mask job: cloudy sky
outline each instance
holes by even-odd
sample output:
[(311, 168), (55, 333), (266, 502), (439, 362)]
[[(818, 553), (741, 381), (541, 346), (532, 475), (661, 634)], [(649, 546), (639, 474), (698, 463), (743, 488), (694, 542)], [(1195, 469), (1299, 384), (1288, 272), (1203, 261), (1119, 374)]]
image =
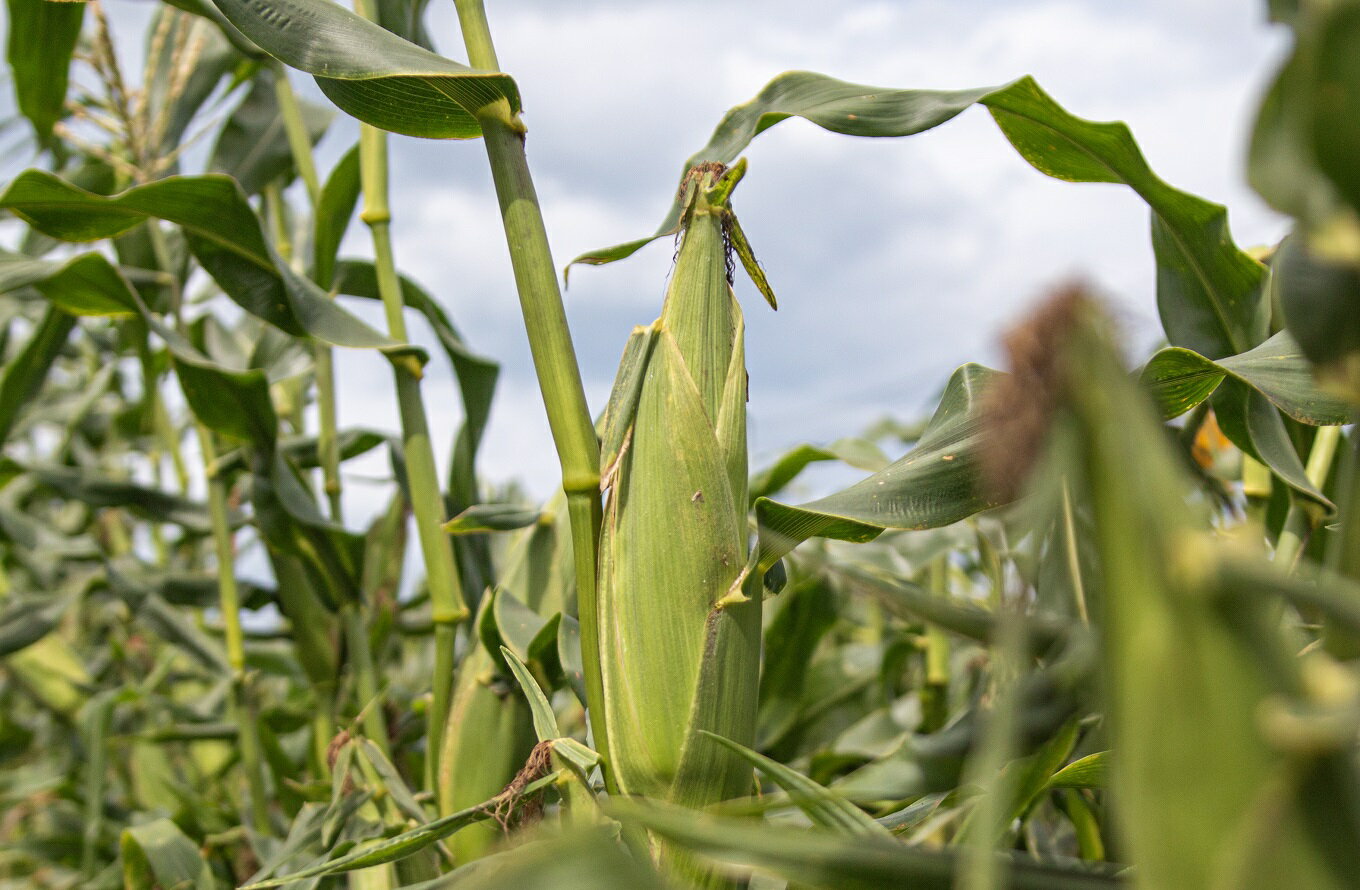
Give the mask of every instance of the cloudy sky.
[[(1245, 139), (1259, 94), (1285, 49), (1285, 35), (1265, 23), (1264, 4), (1226, 0), (1050, 0), (750, 2), (487, 0), (501, 63), (521, 85), (530, 157), (558, 266), (582, 251), (642, 236), (655, 228), (673, 191), (681, 161), (703, 144), (721, 115), (785, 69), (808, 69), (875, 86), (955, 89), (1000, 84), (1029, 73), (1067, 109), (1085, 118), (1126, 120), (1155, 170), (1174, 185), (1226, 204), (1237, 240), (1245, 245), (1275, 241), (1284, 228), (1242, 182)], [(760, 137), (747, 152), (751, 167), (734, 204), (779, 296), (781, 310), (772, 314), (744, 281), (737, 288), (747, 312), (753, 466), (802, 441), (823, 442), (855, 433), (887, 414), (909, 420), (925, 412), (952, 369), (965, 361), (997, 362), (997, 333), (1052, 283), (1081, 274), (1115, 298), (1137, 351), (1149, 348), (1157, 331), (1146, 207), (1123, 186), (1058, 183), (1037, 173), (1013, 152), (983, 109), (973, 109), (938, 129), (908, 139), (866, 140), (830, 134), (802, 121), (787, 121)], [(505, 368), (481, 467), (491, 481), (518, 479), (543, 496), (557, 484), (557, 466), (533, 375), (482, 145), (393, 138), (395, 224), (398, 264), (440, 297), (473, 347), (500, 360)], [(662, 241), (622, 264), (577, 270), (565, 298), (593, 409), (602, 406), (627, 332), (657, 315), (673, 250)], [(340, 375), (342, 423), (398, 427), (389, 372), (373, 354), (345, 353)], [(446, 443), (462, 418), (448, 369), (436, 362), (425, 387), (438, 443)], [(442, 53), (463, 60), (452, 4), (439, 0), (430, 10), (430, 30)], [(338, 156), (354, 139), (354, 126), (340, 123), (322, 145), (323, 165)], [(112, 13), (134, 22), (148, 6), (123, 0)], [(345, 248), (365, 254), (367, 233), (356, 225)], [(374, 500), (356, 489), (356, 508)]]

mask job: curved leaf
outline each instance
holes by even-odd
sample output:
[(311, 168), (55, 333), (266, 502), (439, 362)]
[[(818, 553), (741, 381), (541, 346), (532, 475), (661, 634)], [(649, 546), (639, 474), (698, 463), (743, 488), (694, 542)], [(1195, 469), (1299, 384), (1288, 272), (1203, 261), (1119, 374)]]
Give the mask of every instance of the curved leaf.
[(180, 225), (193, 255), (230, 298), (248, 312), (294, 336), (309, 335), (332, 345), (381, 349), (392, 357), (411, 354), (414, 348), (392, 340), (345, 311), (308, 280), (298, 275), (275, 254), (238, 183), (226, 176), (170, 177), (107, 198), (88, 192), (43, 171), (30, 170), (20, 174), (0, 196), (0, 207), (8, 208), (43, 233), (66, 241), (85, 242), (116, 236), (149, 219), (162, 219)]
[[(50, 307), (18, 355), (5, 364), (0, 374), (0, 443), (7, 438), (23, 410), (38, 394), (54, 361), (65, 346), (68, 338), (75, 325), (75, 318), (56, 307)], [(6, 280), (6, 267), (12, 255), (4, 255), (0, 260), (0, 293), (9, 290)], [(20, 258), (16, 262), (29, 263), (43, 263)]]
[(79, 37), (84, 15), (84, 3), (54, 3), (47, 0), (8, 0), (8, 24), (7, 57), (19, 110), (33, 125), (40, 147), (51, 146), (53, 125), (63, 117), (71, 58)]
[(513, 78), (503, 73), (476, 70), (444, 58), (406, 40), (328, 0), (212, 0), (223, 15), (249, 39), (281, 62), (313, 75), (322, 91), (343, 111), (375, 127), (406, 135), (433, 138), (475, 138), (482, 133), (474, 115), (481, 109), (500, 101), (507, 101), (513, 114), (520, 111), (520, 98)]
[[(1172, 343), (1217, 358), (1246, 351), (1266, 338), (1268, 314), (1262, 291), (1264, 268), (1232, 243), (1224, 208), (1169, 186), (1151, 171), (1125, 124), (1092, 122), (1070, 115), (1027, 76), (1003, 87), (956, 91), (899, 90), (851, 84), (812, 72), (788, 72), (774, 79), (752, 101), (728, 111), (706, 146), (687, 160), (682, 173), (701, 160), (729, 163), (761, 132), (790, 117), (801, 117), (835, 133), (875, 137), (913, 135), (944, 123), (974, 103), (986, 106), (1008, 140), (1033, 167), (1050, 176), (1073, 182), (1125, 183), (1144, 199), (1152, 211), (1152, 239), (1158, 265), (1158, 303), (1163, 325)], [(675, 200), (654, 236), (579, 256), (573, 263), (600, 264), (624, 258), (651, 241), (675, 232), (681, 207)]]
[[(761, 867), (809, 887), (832, 888), (910, 887), (914, 890), (952, 890), (958, 861), (953, 851), (915, 847), (891, 840), (860, 836), (850, 837), (796, 827), (777, 826), (741, 819), (719, 818), (653, 802), (611, 799), (605, 811), (626, 823), (637, 824), (703, 856), (736, 865)], [(1037, 863), (1022, 854), (996, 853), (1007, 862), (1010, 889), (1017, 890), (1094, 890), (1125, 885), (1113, 875), (1113, 866), (1073, 864), (1068, 867)]]
[(1179, 416), (1207, 399), (1226, 377), (1234, 378), (1265, 396), (1273, 405), (1299, 422), (1312, 425), (1334, 425), (1354, 421), (1355, 410), (1345, 401), (1322, 390), (1315, 384), (1310, 363), (1289, 332), (1281, 331), (1254, 349), (1215, 362), (1191, 350), (1175, 347), (1162, 349), (1152, 357), (1141, 373), (1142, 382), (1151, 392), (1165, 419)]
[(851, 541), (870, 541), (885, 529), (925, 529), (949, 524), (999, 504), (977, 490), (977, 451), (981, 438), (980, 402), (983, 391), (998, 372), (971, 363), (956, 370), (951, 377), (937, 409), (914, 449), (901, 459), (841, 492), (798, 506), (788, 506), (762, 497), (755, 503), (760, 533), (759, 569), (763, 571), (803, 541), (815, 536)]
[(861, 809), (837, 794), (789, 767), (735, 742), (704, 730), (699, 732), (746, 760), (787, 793), (793, 801), (815, 824), (842, 834), (868, 836), (891, 837), (890, 833)]

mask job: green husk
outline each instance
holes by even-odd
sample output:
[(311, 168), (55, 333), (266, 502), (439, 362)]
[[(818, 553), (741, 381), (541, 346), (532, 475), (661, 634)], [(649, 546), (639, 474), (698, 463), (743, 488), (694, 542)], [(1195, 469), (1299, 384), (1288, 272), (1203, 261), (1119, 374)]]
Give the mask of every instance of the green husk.
[(704, 730), (749, 746), (753, 742), (760, 644), (760, 600), (741, 596), (748, 551), (746, 519), (746, 386), (742, 315), (728, 280), (727, 197), (742, 168), (719, 180), (721, 167), (710, 165), (693, 170), (686, 182), (686, 223), (661, 317), (651, 326), (651, 349), (630, 349), (618, 376), (622, 390), (641, 377), (638, 393), (616, 392), (602, 439), (620, 447), (603, 525), (599, 585), (601, 657), (610, 740), (607, 755), (621, 790), (700, 806), (741, 794), (751, 785), (751, 767), (699, 731)]

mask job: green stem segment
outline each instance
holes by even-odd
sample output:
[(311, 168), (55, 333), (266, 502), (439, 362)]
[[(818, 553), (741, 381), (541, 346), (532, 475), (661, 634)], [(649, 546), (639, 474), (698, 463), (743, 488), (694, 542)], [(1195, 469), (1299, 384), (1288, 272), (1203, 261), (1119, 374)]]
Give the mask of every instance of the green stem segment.
[(303, 119), (300, 105), (293, 90), (285, 68), (281, 63), (275, 63), (274, 70), (275, 91), (285, 132), (298, 176), (303, 182), (309, 197), (310, 204), (314, 209), (320, 201), (321, 187), (311, 148), (311, 140)]
[[(1277, 545), (1274, 562), (1288, 570), (1292, 570), (1314, 526), (1312, 518), (1296, 497), (1292, 498)], [(1324, 426), (1317, 429), (1305, 470), (1306, 476), (1313, 485), (1321, 490), (1330, 471), (1340, 438), (1341, 428), (1337, 426)]]
[[(595, 747), (602, 752), (609, 751), (601, 670), (596, 594), (596, 562), (602, 513), (599, 485), (599, 445), (589, 412), (541, 212), (527, 162), (524, 144), (525, 128), (504, 100), (498, 100), (477, 111), (500, 205), (516, 283), (535, 368), (561, 466), (571, 522), (586, 695)], [(485, 70), (500, 70), (482, 0), (454, 0), (471, 66)], [(603, 773), (610, 792), (618, 790), (607, 762)]]
[[(454, 565), (452, 548), (441, 527), (445, 518), (440, 486), (417, 371), (402, 363), (393, 363), (412, 507), (423, 554), (435, 628), (435, 666), (432, 681), (432, 702), (428, 717), (427, 772), (432, 773), (438, 760), (452, 692), (457, 624), (469, 614)], [(370, 229), (374, 246), (377, 281), (391, 337), (404, 342), (408, 339), (404, 318), (402, 289), (396, 269), (391, 242), (386, 133), (367, 125), (360, 125), (361, 178), (364, 202), (360, 216)], [(372, 17), (366, 3), (359, 4), (361, 14)]]
[(225, 633), (226, 656), (231, 672), (230, 708), (232, 720), (237, 724), (241, 759), (250, 786), (250, 810), (253, 829), (265, 837), (271, 834), (262, 748), (255, 716), (248, 699), (245, 666), (244, 637), (240, 620), (240, 600), (234, 572), (234, 553), (229, 518), (226, 482), (216, 472), (216, 452), (210, 430), (200, 425), (198, 431), (206, 471), (211, 522), (216, 554), (220, 605)]

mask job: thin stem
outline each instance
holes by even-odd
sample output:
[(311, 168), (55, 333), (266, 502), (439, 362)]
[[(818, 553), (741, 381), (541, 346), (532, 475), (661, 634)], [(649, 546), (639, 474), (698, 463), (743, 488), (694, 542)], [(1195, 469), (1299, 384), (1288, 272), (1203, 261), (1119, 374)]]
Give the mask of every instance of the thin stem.
[[(588, 408), (542, 216), (525, 155), (524, 126), (503, 98), (477, 111), (499, 201), (519, 297), (538, 380), (559, 459), (571, 518), (585, 686), (592, 733), (597, 750), (608, 751), (596, 602), (596, 562), (602, 514), (599, 487), (599, 446)], [(471, 66), (487, 70), (500, 70), (482, 0), (454, 0)], [(618, 791), (607, 762), (603, 773), (609, 791)]]
[[(949, 639), (945, 632), (933, 622), (926, 627), (925, 675), (923, 688), (921, 692), (922, 712), (920, 732), (927, 733), (933, 732), (943, 727), (947, 720), (951, 648)], [(948, 556), (942, 556), (932, 561), (928, 570), (930, 594), (943, 598), (947, 597), (948, 579)]]
[(296, 170), (306, 189), (311, 206), (315, 208), (320, 200), (321, 188), (312, 152), (310, 136), (302, 116), (301, 107), (293, 90), (285, 66), (276, 62), (274, 66), (274, 79), (276, 96), (282, 120)]
[(378, 696), (378, 686), (372, 658), (367, 626), (363, 614), (355, 607), (349, 604), (342, 611), (350, 668), (355, 682), (356, 698), (363, 711), (363, 724), (365, 735), (373, 741), (387, 758), (392, 759), (386, 724), (381, 709), (369, 706)]
[[(1293, 569), (1312, 530), (1314, 523), (1308, 511), (1293, 495), (1277, 544), (1274, 562), (1288, 570)], [(1321, 489), (1329, 472), (1340, 438), (1341, 430), (1340, 426), (1325, 426), (1317, 429), (1305, 470), (1306, 476), (1315, 487)]]
[[(445, 518), (441, 492), (417, 371), (407, 363), (393, 362), (393, 366), (402, 428), (410, 496), (426, 570), (426, 581), (431, 597), (436, 647), (431, 706), (428, 714), (427, 779), (439, 761), (447, 713), (451, 702), (456, 638), (453, 628), (469, 614), (454, 564), (452, 547), (441, 527)], [(361, 217), (372, 232), (377, 280), (391, 337), (404, 342), (408, 339), (403, 313), (403, 298), (391, 244), (386, 133), (364, 124), (360, 136), (361, 177), (364, 201)]]
[(210, 516), (216, 555), (220, 606), (224, 627), (226, 654), (231, 673), (230, 711), (232, 720), (237, 724), (241, 758), (249, 782), (252, 828), (267, 837), (271, 832), (262, 751), (256, 718), (248, 700), (245, 667), (244, 637), (240, 620), (240, 601), (234, 571), (234, 549), (229, 519), (227, 488), (224, 480), (215, 471), (216, 453), (210, 430), (200, 425), (198, 431), (207, 477)]
[(1083, 624), (1089, 623), (1086, 595), (1079, 554), (1079, 541), (1068, 480), (1064, 478), (1062, 482), (1063, 540), (1066, 562), (1073, 593), (1074, 603), (1078, 616)]

